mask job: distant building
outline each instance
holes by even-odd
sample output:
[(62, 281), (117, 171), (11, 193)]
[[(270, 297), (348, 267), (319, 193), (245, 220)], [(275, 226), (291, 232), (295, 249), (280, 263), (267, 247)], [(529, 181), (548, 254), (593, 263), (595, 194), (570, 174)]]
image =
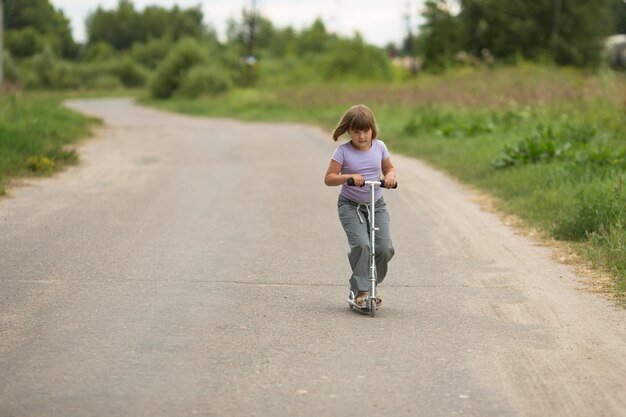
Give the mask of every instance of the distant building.
[(605, 49), (607, 54), (607, 58), (609, 65), (613, 68), (619, 68), (626, 69), (626, 34), (619, 34), (608, 37), (605, 42)]

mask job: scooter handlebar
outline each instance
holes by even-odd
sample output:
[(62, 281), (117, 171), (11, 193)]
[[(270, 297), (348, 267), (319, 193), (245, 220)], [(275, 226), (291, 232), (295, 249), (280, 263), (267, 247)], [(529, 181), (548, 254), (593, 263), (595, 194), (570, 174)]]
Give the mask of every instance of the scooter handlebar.
[[(385, 186), (381, 179), (380, 181), (365, 181), (366, 186), (367, 185), (377, 185), (383, 188), (389, 188)], [(349, 186), (356, 186), (355, 182), (353, 177), (350, 177), (347, 182), (348, 187)], [(390, 188), (394, 189), (398, 187), (398, 185), (397, 181), (396, 181), (394, 186)]]

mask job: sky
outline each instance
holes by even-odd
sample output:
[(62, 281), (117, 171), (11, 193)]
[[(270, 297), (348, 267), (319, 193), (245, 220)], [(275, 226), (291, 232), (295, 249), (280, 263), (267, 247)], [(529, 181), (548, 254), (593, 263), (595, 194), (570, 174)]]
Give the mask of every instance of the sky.
[[(423, 0), (256, 0), (256, 9), (265, 17), (272, 21), (275, 27), (281, 28), (290, 26), (297, 30), (309, 27), (316, 18), (321, 17), (328, 31), (351, 37), (358, 31), (368, 43), (384, 47), (388, 43), (400, 44), (407, 32), (406, 15), (410, 11), (411, 30), (415, 33)], [(142, 10), (147, 6), (156, 5), (170, 9), (175, 5), (185, 8), (201, 6), (206, 23), (214, 28), (223, 41), (226, 28), (226, 23), (229, 18), (240, 19), (242, 9), (251, 7), (253, 0), (132, 0), (136, 10)], [(70, 19), (74, 39), (79, 42), (85, 42), (85, 18), (99, 6), (108, 10), (117, 8), (118, 0), (49, 0), (56, 10), (62, 10), (65, 16)]]

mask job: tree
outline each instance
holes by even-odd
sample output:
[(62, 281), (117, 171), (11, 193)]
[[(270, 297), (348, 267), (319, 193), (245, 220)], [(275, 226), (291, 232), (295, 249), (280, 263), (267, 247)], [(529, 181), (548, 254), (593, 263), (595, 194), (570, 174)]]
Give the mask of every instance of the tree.
[(310, 28), (303, 30), (298, 39), (298, 49), (299, 53), (304, 54), (311, 53), (315, 54), (323, 52), (327, 50), (330, 42), (337, 39), (337, 37), (327, 33), (324, 23), (319, 17), (313, 23)]
[[(227, 35), (228, 43), (234, 45), (240, 54), (249, 55), (252, 51), (257, 58), (269, 55), (276, 57), (283, 56), (286, 54), (290, 44), (294, 42), (295, 34), (292, 28), (288, 28), (281, 30), (275, 28), (270, 20), (257, 13), (253, 18), (250, 11), (242, 10), (241, 22), (233, 19), (229, 20), (227, 28)], [(255, 33), (251, 36), (252, 29)], [(254, 19), (254, 23), (250, 22)]]
[(463, 27), (463, 43), (464, 49), (478, 56), (486, 48), (497, 58), (505, 59), (514, 59), (517, 55), (532, 60), (548, 57), (559, 65), (593, 66), (600, 60), (602, 39), (612, 32), (613, 24), (611, 17), (611, 0), (536, 0), (532, 1), (518, 0), (461, 0), (461, 11), (459, 19)]
[(612, 0), (612, 14), (615, 18), (615, 25), (614, 34), (626, 34), (626, 1), (622, 0)]
[(131, 48), (134, 43), (167, 37), (172, 41), (177, 41), (183, 38), (189, 37), (197, 39), (208, 38), (216, 39), (215, 33), (203, 25), (203, 14), (199, 6), (181, 10), (177, 5), (170, 10), (156, 6), (146, 7), (142, 12), (135, 10), (132, 0), (118, 0), (117, 9), (105, 10), (100, 7), (87, 18), (86, 24), (89, 44), (96, 44), (100, 42), (106, 42), (118, 50), (126, 50)]
[[(67, 58), (74, 58), (79, 48), (72, 38), (69, 21), (61, 11), (55, 10), (48, 0), (4, 0), (4, 17), (6, 48), (17, 56), (24, 55), (18, 51), (14, 51), (10, 40), (20, 38), (20, 36), (10, 37), (11, 32), (29, 29), (36, 33), (35, 37), (41, 38), (42, 48), (46, 45), (50, 46), (55, 53)], [(32, 34), (25, 35), (33, 38)]]
[(460, 26), (457, 18), (452, 15), (450, 5), (446, 0), (427, 0), (424, 5), (424, 13), (423, 11), (424, 22), (420, 27), (420, 35), (418, 38), (418, 50), (424, 58), (424, 66), (434, 68), (444, 68), (454, 59), (454, 55), (460, 51), (462, 47), (460, 39)]
[(119, 0), (117, 9), (108, 11), (98, 7), (96, 11), (89, 15), (86, 22), (88, 41), (89, 44), (100, 42), (106, 42), (118, 50), (129, 49), (135, 41), (142, 40), (142, 36), (139, 16), (130, 0)]

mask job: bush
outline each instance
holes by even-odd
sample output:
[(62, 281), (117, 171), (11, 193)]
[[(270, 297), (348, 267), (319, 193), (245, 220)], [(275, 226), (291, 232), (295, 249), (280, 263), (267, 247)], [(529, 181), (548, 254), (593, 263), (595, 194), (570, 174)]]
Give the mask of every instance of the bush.
[(104, 42), (95, 42), (87, 47), (82, 57), (84, 61), (91, 62), (99, 62), (108, 60), (114, 58), (116, 53), (112, 46), (108, 43)]
[(81, 87), (82, 77), (79, 68), (75, 65), (57, 58), (53, 54), (51, 48), (46, 47), (43, 52), (35, 55), (30, 61), (30, 66), (31, 74), (28, 74), (23, 81), (27, 88), (70, 89)]
[(30, 66), (32, 70), (32, 76), (28, 81), (27, 87), (32, 88), (48, 88), (52, 87), (52, 72), (53, 68), (56, 64), (56, 58), (52, 55), (51, 50), (47, 49), (41, 53), (36, 54), (30, 61)]
[(196, 65), (208, 62), (208, 53), (195, 40), (187, 39), (179, 42), (166, 58), (157, 68), (156, 73), (150, 83), (150, 93), (153, 98), (167, 98), (171, 97), (181, 84), (185, 76), (190, 69)]
[(105, 67), (105, 71), (108, 75), (112, 75), (116, 77), (127, 87), (140, 87), (146, 84), (145, 83), (147, 78), (147, 71), (142, 67), (130, 58), (124, 58), (115, 60)]
[(227, 72), (222, 68), (215, 65), (210, 66), (196, 66), (186, 73), (180, 86), (177, 90), (175, 94), (185, 97), (196, 97), (205, 93), (212, 94), (217, 94), (225, 92), (231, 88), (233, 83), (231, 78)]
[(114, 90), (122, 88), (123, 84), (118, 77), (110, 74), (101, 74), (86, 82), (85, 87), (92, 88), (102, 90)]
[(131, 56), (137, 63), (150, 69), (156, 69), (159, 64), (163, 61), (172, 47), (171, 41), (166, 38), (157, 39), (151, 40), (145, 43), (134, 43), (130, 52)]

